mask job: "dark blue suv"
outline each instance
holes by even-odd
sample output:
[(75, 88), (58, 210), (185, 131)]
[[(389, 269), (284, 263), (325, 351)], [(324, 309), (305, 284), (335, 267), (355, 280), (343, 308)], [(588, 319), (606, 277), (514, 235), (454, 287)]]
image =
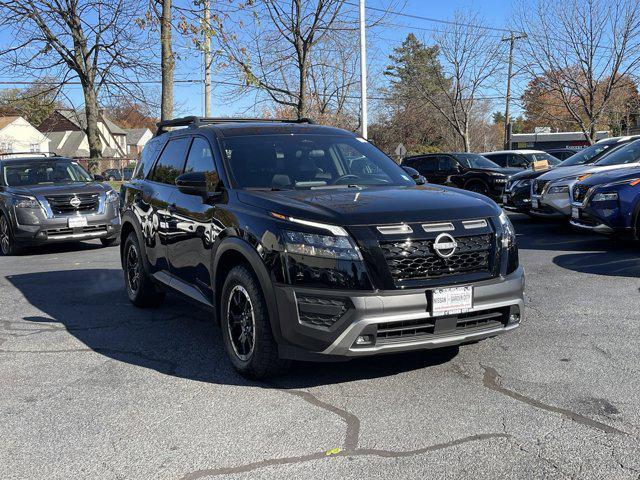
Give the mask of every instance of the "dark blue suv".
[(639, 217), (640, 205), (640, 167), (618, 169), (590, 176), (575, 184), (572, 190), (572, 213), (571, 224), (577, 227), (603, 233), (617, 233), (630, 234), (635, 238), (640, 238), (640, 221)]

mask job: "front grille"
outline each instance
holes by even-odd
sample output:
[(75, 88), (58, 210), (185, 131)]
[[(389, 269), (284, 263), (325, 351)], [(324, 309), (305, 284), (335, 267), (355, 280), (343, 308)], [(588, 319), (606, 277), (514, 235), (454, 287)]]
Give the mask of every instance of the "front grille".
[(425, 240), (381, 243), (381, 246), (392, 276), (396, 282), (408, 279), (426, 279), (477, 272), (490, 272), (490, 259), (494, 237), (490, 234), (471, 236), (455, 238), (458, 245), (455, 254), (449, 258), (445, 259), (437, 255), (433, 248), (434, 239)]
[[(463, 313), (452, 317), (434, 317), (407, 321), (382, 323), (378, 324), (376, 344), (384, 344), (419, 340), (431, 337), (437, 337), (450, 336), (492, 329), (506, 325), (508, 321), (508, 307), (489, 310)], [(449, 328), (439, 328), (441, 322)], [(454, 324), (448, 319), (455, 318)]]
[(584, 185), (576, 184), (573, 188), (572, 195), (573, 193), (573, 200), (577, 202), (583, 202), (586, 196), (589, 189), (590, 188)]
[[(89, 194), (73, 194), (49, 196), (45, 197), (49, 204), (51, 209), (54, 214), (72, 214), (78, 212), (90, 213), (97, 210), (99, 198), (99, 193), (91, 193)], [(74, 198), (79, 199), (79, 204), (75, 205), (71, 205)]]
[(544, 189), (544, 188), (549, 181), (547, 180), (535, 180), (534, 183), (534, 193), (538, 195), (541, 195)]

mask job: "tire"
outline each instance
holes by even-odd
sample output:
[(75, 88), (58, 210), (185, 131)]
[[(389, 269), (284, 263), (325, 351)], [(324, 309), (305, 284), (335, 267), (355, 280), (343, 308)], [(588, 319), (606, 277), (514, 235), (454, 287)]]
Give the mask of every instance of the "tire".
[(14, 238), (11, 226), (8, 219), (4, 214), (0, 213), (0, 253), (4, 256), (10, 256), (17, 255), (23, 250), (17, 243)]
[(121, 237), (117, 236), (113, 238), (101, 238), (100, 240), (104, 248), (105, 247), (109, 247), (116, 246), (120, 245), (120, 238)]
[(220, 321), (224, 345), (232, 365), (239, 374), (249, 379), (263, 379), (279, 374), (286, 370), (290, 362), (279, 358), (277, 345), (273, 337), (264, 295), (260, 286), (252, 273), (245, 266), (236, 266), (229, 272), (222, 289), (220, 310), (221, 314)]
[(465, 187), (466, 190), (488, 196), (489, 190), (489, 189), (487, 185), (480, 181), (475, 181), (468, 183)]
[(142, 252), (135, 232), (131, 232), (125, 242), (123, 253), (123, 265), (127, 294), (130, 300), (135, 306), (140, 308), (153, 307), (160, 305), (164, 299), (165, 294), (158, 291), (144, 267), (143, 262)]

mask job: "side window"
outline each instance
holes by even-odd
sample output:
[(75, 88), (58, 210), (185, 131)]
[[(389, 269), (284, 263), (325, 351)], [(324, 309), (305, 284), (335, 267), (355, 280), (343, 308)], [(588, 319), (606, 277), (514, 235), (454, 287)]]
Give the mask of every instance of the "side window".
[(213, 191), (218, 184), (219, 180), (212, 151), (209, 143), (205, 138), (196, 136), (193, 141), (190, 148), (185, 167), (185, 173), (190, 173), (201, 172), (205, 174), (205, 177), (210, 190)]
[(175, 180), (182, 172), (190, 139), (189, 137), (182, 137), (176, 139), (170, 140), (164, 149), (157, 162), (151, 175), (151, 180), (157, 182), (171, 185), (175, 185)]
[(163, 144), (162, 139), (152, 139), (146, 144), (141, 153), (140, 159), (134, 171), (133, 178), (141, 180), (145, 179), (149, 173), (159, 151)]
[(438, 163), (438, 170), (441, 172), (451, 172), (455, 170), (457, 166), (457, 162), (453, 158), (446, 156), (440, 156)]
[(438, 167), (438, 156), (432, 156), (430, 157), (425, 157), (418, 160), (415, 167), (420, 173), (424, 175), (436, 172)]
[(492, 161), (502, 167), (506, 167), (507, 165), (507, 155), (503, 154), (498, 154), (494, 155), (487, 156), (485, 157), (489, 159)]
[(520, 155), (515, 154), (511, 154), (510, 156), (509, 154), (509, 166), (512, 167), (527, 168), (529, 164), (529, 163), (526, 158)]

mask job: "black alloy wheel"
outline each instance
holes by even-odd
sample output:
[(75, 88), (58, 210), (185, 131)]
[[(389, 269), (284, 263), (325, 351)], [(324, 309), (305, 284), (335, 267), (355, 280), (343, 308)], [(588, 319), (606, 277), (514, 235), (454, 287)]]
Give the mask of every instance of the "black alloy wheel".
[(8, 220), (5, 215), (0, 213), (0, 252), (5, 256), (17, 255), (20, 251), (20, 249), (13, 238), (10, 225)]
[(135, 232), (131, 232), (126, 240), (123, 251), (123, 265), (127, 295), (132, 303), (139, 308), (158, 306), (163, 301), (165, 296), (164, 292), (158, 291), (155, 285), (147, 273), (144, 264), (143, 253), (138, 242)]
[(240, 360), (245, 361), (249, 360), (254, 351), (255, 343), (255, 332), (256, 328), (254, 310), (248, 293), (242, 285), (236, 285), (233, 288), (229, 297), (227, 308), (228, 315), (227, 322), (228, 332), (234, 352)]

